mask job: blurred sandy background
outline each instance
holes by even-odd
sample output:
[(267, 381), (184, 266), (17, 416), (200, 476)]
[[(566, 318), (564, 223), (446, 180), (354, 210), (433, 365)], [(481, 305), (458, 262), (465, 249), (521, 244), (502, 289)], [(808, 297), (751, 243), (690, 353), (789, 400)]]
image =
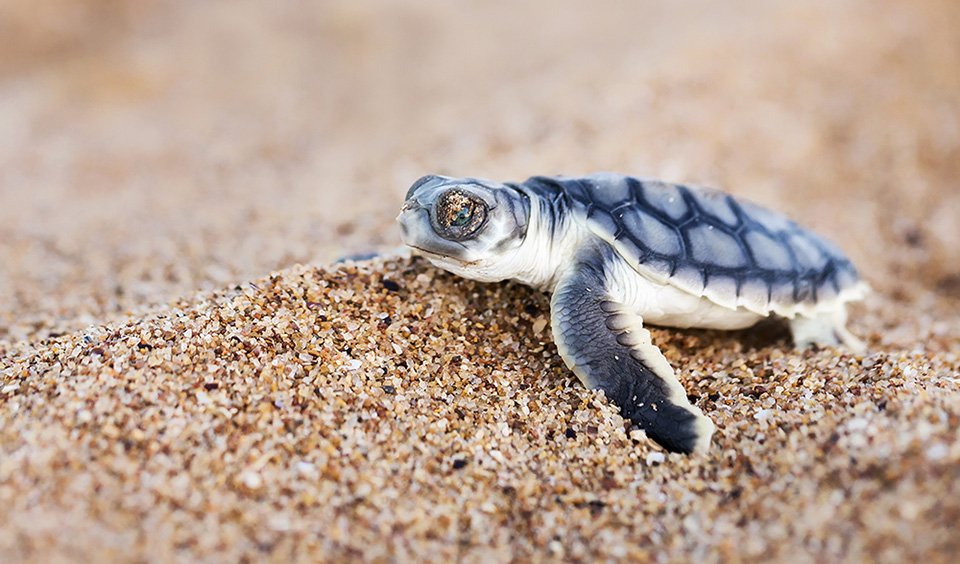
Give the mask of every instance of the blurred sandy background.
[[(954, 0), (677, 1), (515, 2), (5, 0), (0, 3), (0, 561), (345, 559), (693, 559), (947, 561), (959, 550), (960, 490), (960, 3)], [(428, 172), (520, 180), (532, 175), (611, 170), (714, 185), (774, 207), (829, 236), (850, 254), (877, 292), (852, 311), (851, 329), (870, 343), (869, 357), (831, 349), (797, 352), (776, 334), (653, 331), (699, 406), (718, 423), (715, 446), (704, 458), (666, 457), (647, 440), (629, 433), (610, 405), (575, 381), (550, 344), (545, 297), (512, 285), (473, 285), (405, 260), (319, 269), (344, 254), (399, 245), (394, 219), (409, 183)]]
[(221, 287), (299, 262), (327, 262), (343, 253), (395, 246), (399, 240), (392, 222), (407, 184), (426, 171), (520, 180), (530, 175), (613, 170), (716, 185), (783, 210), (831, 236), (850, 252), (874, 287), (899, 300), (922, 300), (928, 310), (955, 309), (960, 289), (960, 5), (951, 0), (767, 2), (595, 2), (587, 10), (578, 2), (329, 2), (6, 0), (0, 11), (0, 344), (44, 338), (207, 289)]

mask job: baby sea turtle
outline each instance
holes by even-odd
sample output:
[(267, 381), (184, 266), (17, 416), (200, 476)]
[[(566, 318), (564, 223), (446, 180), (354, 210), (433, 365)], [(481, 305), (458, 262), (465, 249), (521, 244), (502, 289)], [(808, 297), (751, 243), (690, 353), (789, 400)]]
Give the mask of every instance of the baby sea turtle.
[(578, 177), (533, 177), (522, 183), (500, 183), (482, 179), (424, 176), (409, 189), (399, 219), (405, 243), (423, 254), (434, 265), (467, 278), (488, 282), (513, 279), (551, 293), (552, 331), (562, 358), (586, 386), (603, 390), (624, 414), (667, 450), (686, 453), (707, 449), (715, 425), (689, 399), (662, 352), (653, 344), (644, 323), (681, 328), (742, 329), (770, 316), (788, 319), (796, 346), (841, 344), (861, 351), (864, 345), (845, 328), (846, 302), (861, 299), (867, 290), (852, 264), (836, 246), (775, 212), (718, 191), (608, 173)]

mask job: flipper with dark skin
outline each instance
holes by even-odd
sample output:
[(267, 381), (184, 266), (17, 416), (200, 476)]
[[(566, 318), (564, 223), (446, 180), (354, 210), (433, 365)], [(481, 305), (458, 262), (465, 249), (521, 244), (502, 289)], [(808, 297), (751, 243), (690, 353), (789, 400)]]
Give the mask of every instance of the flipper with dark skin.
[(602, 245), (595, 245), (581, 251), (576, 262), (562, 277), (551, 299), (552, 328), (561, 357), (587, 387), (603, 390), (607, 398), (620, 408), (622, 415), (644, 430), (649, 437), (671, 452), (687, 453), (706, 450), (715, 426), (698, 408), (690, 403), (673, 370), (658, 348), (651, 343), (649, 332), (643, 327), (640, 315), (629, 310), (613, 298), (606, 280)]

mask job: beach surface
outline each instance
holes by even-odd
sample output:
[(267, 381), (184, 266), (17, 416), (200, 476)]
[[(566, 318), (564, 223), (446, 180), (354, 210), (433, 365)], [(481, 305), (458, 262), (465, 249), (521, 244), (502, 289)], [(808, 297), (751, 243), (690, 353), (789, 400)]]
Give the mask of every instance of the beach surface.
[[(950, 561), (960, 549), (960, 76), (960, 6), (949, 0), (684, 3), (635, 2), (537, 2), (509, 7), (477, 2), (168, 2), (16, 0), (0, 7), (0, 138), (0, 562), (368, 559), (595, 560)], [(650, 330), (693, 400), (718, 425), (711, 450), (700, 457), (667, 454), (626, 423), (601, 394), (585, 389), (560, 360), (550, 334), (548, 296), (513, 283), (481, 284), (453, 277), (394, 249), (401, 243), (394, 220), (409, 184), (426, 172), (517, 181), (536, 174), (576, 174), (609, 170), (715, 186), (779, 210), (830, 238), (848, 253), (874, 291), (851, 309), (850, 329), (869, 344), (863, 355), (832, 348), (797, 351), (777, 323), (737, 332)], [(375, 250), (383, 257), (336, 264), (338, 256)]]

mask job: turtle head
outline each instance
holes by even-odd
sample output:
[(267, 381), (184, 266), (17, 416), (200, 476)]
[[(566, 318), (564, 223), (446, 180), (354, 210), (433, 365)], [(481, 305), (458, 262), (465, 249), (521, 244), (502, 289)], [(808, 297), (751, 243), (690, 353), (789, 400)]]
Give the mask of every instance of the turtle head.
[(404, 243), (420, 252), (436, 266), (468, 278), (484, 281), (499, 281), (515, 276), (512, 258), (525, 240), (530, 209), (528, 198), (525, 194), (506, 185), (486, 180), (455, 178), (431, 175), (423, 177), (412, 185), (397, 221), (401, 227)]

